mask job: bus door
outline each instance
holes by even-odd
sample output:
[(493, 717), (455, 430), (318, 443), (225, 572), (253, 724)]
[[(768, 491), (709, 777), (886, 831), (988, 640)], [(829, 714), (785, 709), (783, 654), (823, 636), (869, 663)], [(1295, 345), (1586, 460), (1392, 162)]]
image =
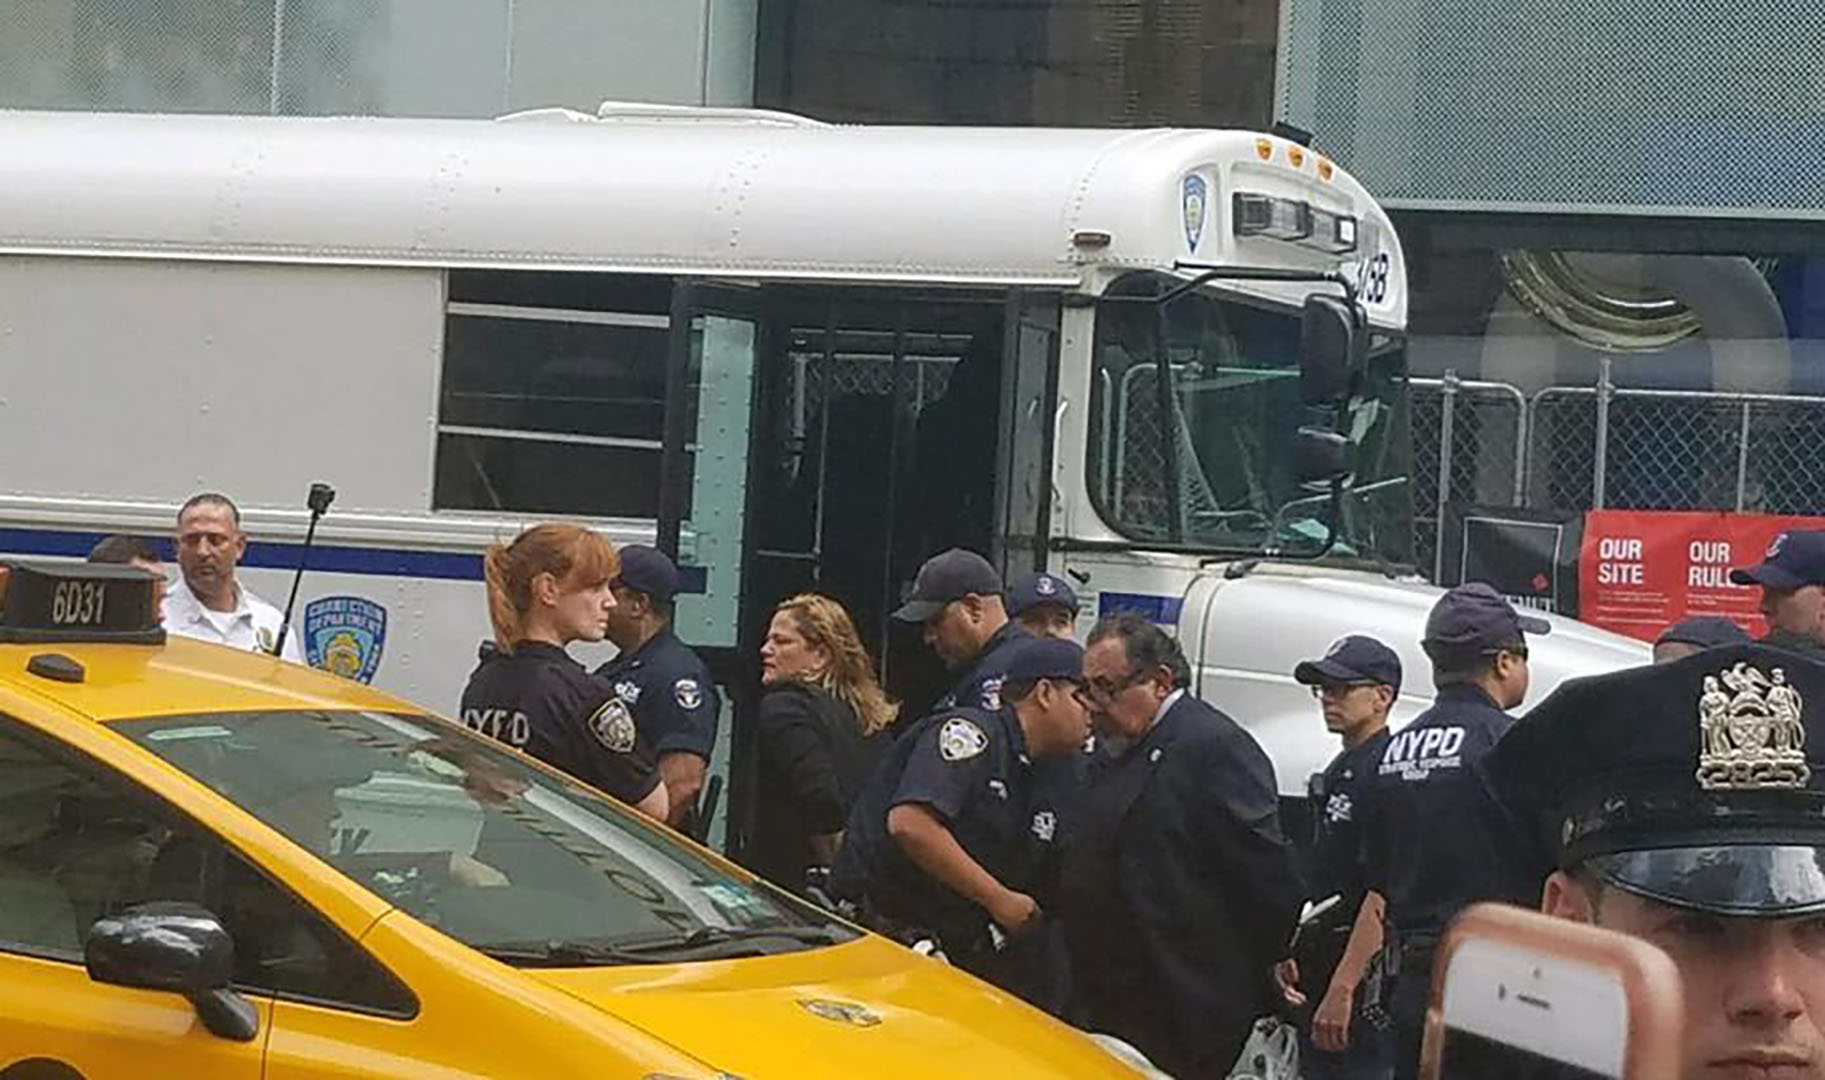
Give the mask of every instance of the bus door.
[(703, 800), (713, 800), (706, 838), (712, 847), (727, 848), (732, 764), (750, 757), (743, 737), (757, 694), (752, 635), (744, 605), (748, 571), (749, 466), (757, 373), (762, 344), (761, 293), (754, 288), (681, 280), (673, 285), (660, 469), (657, 545), (678, 563), (686, 587), (676, 601), (673, 629), (705, 659), (722, 694), (723, 712)]

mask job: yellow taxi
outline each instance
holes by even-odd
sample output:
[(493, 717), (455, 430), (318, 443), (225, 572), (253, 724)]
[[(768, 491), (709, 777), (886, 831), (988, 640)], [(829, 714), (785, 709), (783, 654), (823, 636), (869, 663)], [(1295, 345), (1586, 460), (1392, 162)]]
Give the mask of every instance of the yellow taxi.
[(350, 681), (262, 656), (175, 638), (158, 629), (150, 574), (124, 567), (15, 563), (0, 572), (0, 1055), (0, 1077), (78, 1078), (587, 1077), (609, 1080), (891, 1080), (916, 1077), (1101, 1078), (1161, 1076), (1122, 1047), (1091, 1038), (958, 971), (839, 921), (553, 770), (435, 716)]

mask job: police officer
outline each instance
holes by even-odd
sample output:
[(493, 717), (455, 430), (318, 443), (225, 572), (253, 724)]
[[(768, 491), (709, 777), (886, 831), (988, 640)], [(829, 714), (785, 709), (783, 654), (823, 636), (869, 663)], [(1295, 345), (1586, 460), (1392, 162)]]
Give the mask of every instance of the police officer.
[(1073, 638), (1076, 620), (1080, 610), (1079, 601), (1074, 591), (1062, 577), (1041, 571), (1028, 575), (1009, 590), (1008, 613), (1022, 630), (1036, 637), (1054, 637), (1068, 640)]
[(951, 549), (927, 559), (917, 573), (912, 590), (894, 617), (902, 621), (923, 624), (925, 642), (958, 677), (951, 690), (937, 701), (935, 712), (962, 706), (992, 711), (1001, 707), (999, 693), (1015, 644), (1028, 635), (1009, 620), (1002, 596), (1003, 585), (999, 575), (983, 556), (963, 549)]
[(1825, 1079), (1825, 771), (1825, 667), (1809, 658), (1757, 643), (1715, 647), (1675, 662), (1568, 682), (1519, 722), (1485, 763), (1486, 778), (1501, 802), (1531, 822), (1545, 860), (1533, 870), (1546, 879), (1542, 906), (1549, 913), (1633, 934), (1663, 949), (1678, 966), (1684, 983), (1683, 1077), (1786, 1077), (1795, 1080)]
[(1078, 755), (1091, 730), (1081, 689), (1082, 649), (1070, 641), (1023, 639), (1007, 665), (1002, 707), (992, 710), (961, 706), (925, 717), (893, 744), (853, 807), (831, 878), (832, 893), (859, 905), (872, 925), (904, 940), (933, 933), (951, 962), (1038, 1004), (1054, 1001), (1054, 971), (1045, 947), (1032, 947), (1056, 871), (1057, 812), (1034, 777), (1035, 759)]
[(606, 681), (593, 677), (565, 651), (571, 641), (602, 641), (614, 601), (608, 584), (616, 565), (614, 552), (597, 533), (573, 525), (549, 524), (528, 528), (509, 545), (491, 545), (483, 557), (489, 609), (495, 632), (462, 694), (460, 713), (463, 723), (579, 778), (663, 821), (668, 799), (655, 768), (638, 752), (636, 728), (631, 714)]
[[(1356, 806), (1362, 801), (1361, 788), (1379, 764), (1389, 739), (1388, 716), (1399, 692), (1403, 672), (1398, 655), (1383, 642), (1362, 634), (1336, 640), (1321, 659), (1303, 661), (1294, 668), (1294, 680), (1313, 688), (1327, 729), (1341, 738), (1345, 747), (1310, 785), (1313, 829), (1308, 878), (1312, 899), (1343, 898), (1329, 916), (1300, 935), (1304, 945), (1285, 973), (1289, 1001), (1297, 1008), (1317, 999), (1304, 1033), (1301, 1074), (1308, 1080), (1379, 1078), (1391, 1075), (1391, 1058), (1383, 1032), (1364, 1020), (1359, 1007), (1372, 963), (1383, 946), (1383, 899), (1362, 885), (1361, 840)], [(1372, 999), (1379, 987), (1371, 980), (1366, 986)]]
[(1763, 642), (1825, 660), (1825, 531), (1795, 531), (1777, 534), (1759, 565), (1731, 570), (1730, 580), (1737, 585), (1759, 585), (1762, 592), (1760, 608), (1769, 628)]
[(1688, 616), (1671, 625), (1657, 637), (1653, 650), (1654, 663), (1664, 663), (1683, 658), (1701, 650), (1726, 645), (1744, 643), (1750, 640), (1748, 634), (1725, 616)]
[(1385, 898), (1387, 924), (1398, 952), (1391, 1004), (1396, 1076), (1416, 1076), (1433, 953), (1442, 930), (1461, 908), (1474, 901), (1496, 899), (1532, 905), (1538, 899), (1531, 883), (1519, 883), (1497, 852), (1517, 842), (1509, 824), (1495, 809), (1476, 774), (1479, 764), (1514, 721), (1505, 713), (1523, 702), (1529, 683), (1526, 635), (1547, 633), (1549, 623), (1520, 614), (1487, 583), (1466, 583), (1444, 594), (1428, 615), (1422, 646), (1432, 664), (1436, 703), (1388, 741), (1362, 792), (1365, 886)]
[(654, 762), (667, 787), (671, 824), (687, 832), (696, 829), (696, 805), (715, 743), (721, 703), (704, 662), (672, 633), (671, 624), (680, 575), (672, 561), (656, 548), (628, 544), (620, 550), (620, 570), (611, 585), (616, 603), (609, 616), (607, 636), (619, 649), (617, 657), (597, 669), (634, 717), (643, 751)]

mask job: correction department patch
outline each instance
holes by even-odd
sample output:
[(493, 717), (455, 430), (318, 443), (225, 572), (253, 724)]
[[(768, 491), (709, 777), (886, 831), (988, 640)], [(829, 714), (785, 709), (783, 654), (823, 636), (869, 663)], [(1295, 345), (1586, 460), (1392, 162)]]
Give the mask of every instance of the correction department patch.
[(697, 709), (702, 703), (702, 696), (701, 689), (697, 681), (693, 679), (685, 678), (677, 681), (674, 686), (674, 698), (678, 706), (683, 710), (690, 711)]
[(948, 762), (959, 762), (975, 757), (985, 750), (988, 744), (987, 736), (977, 724), (963, 717), (953, 717), (944, 722), (939, 732), (938, 746), (941, 757)]
[(605, 747), (613, 753), (622, 754), (630, 753), (635, 749), (637, 738), (637, 729), (633, 718), (625, 703), (618, 698), (610, 698), (592, 715), (587, 725), (593, 736)]
[(335, 596), (317, 599), (306, 605), (303, 618), (303, 634), (306, 657), (309, 665), (368, 684), (378, 669), (386, 638), (387, 610), (379, 604), (358, 596)]

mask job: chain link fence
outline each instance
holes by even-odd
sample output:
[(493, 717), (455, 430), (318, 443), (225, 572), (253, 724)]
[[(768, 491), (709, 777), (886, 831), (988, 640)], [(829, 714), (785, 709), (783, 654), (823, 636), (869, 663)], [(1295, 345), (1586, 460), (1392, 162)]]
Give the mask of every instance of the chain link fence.
[(1449, 374), (1443, 379), (1412, 378), (1411, 424), (1415, 449), (1413, 472), (1416, 558), (1419, 566), (1432, 568), (1436, 578), (1447, 503), (1466, 502), (1484, 506), (1517, 506), (1522, 504), (1529, 403), (1517, 388), (1503, 383), (1461, 380)]
[(1551, 387), (1527, 399), (1516, 386), (1446, 378), (1411, 380), (1417, 560), (1437, 574), (1447, 505), (1508, 506), (1570, 514), (1594, 508), (1825, 514), (1825, 397), (1614, 388), (1605, 368), (1597, 387)]

